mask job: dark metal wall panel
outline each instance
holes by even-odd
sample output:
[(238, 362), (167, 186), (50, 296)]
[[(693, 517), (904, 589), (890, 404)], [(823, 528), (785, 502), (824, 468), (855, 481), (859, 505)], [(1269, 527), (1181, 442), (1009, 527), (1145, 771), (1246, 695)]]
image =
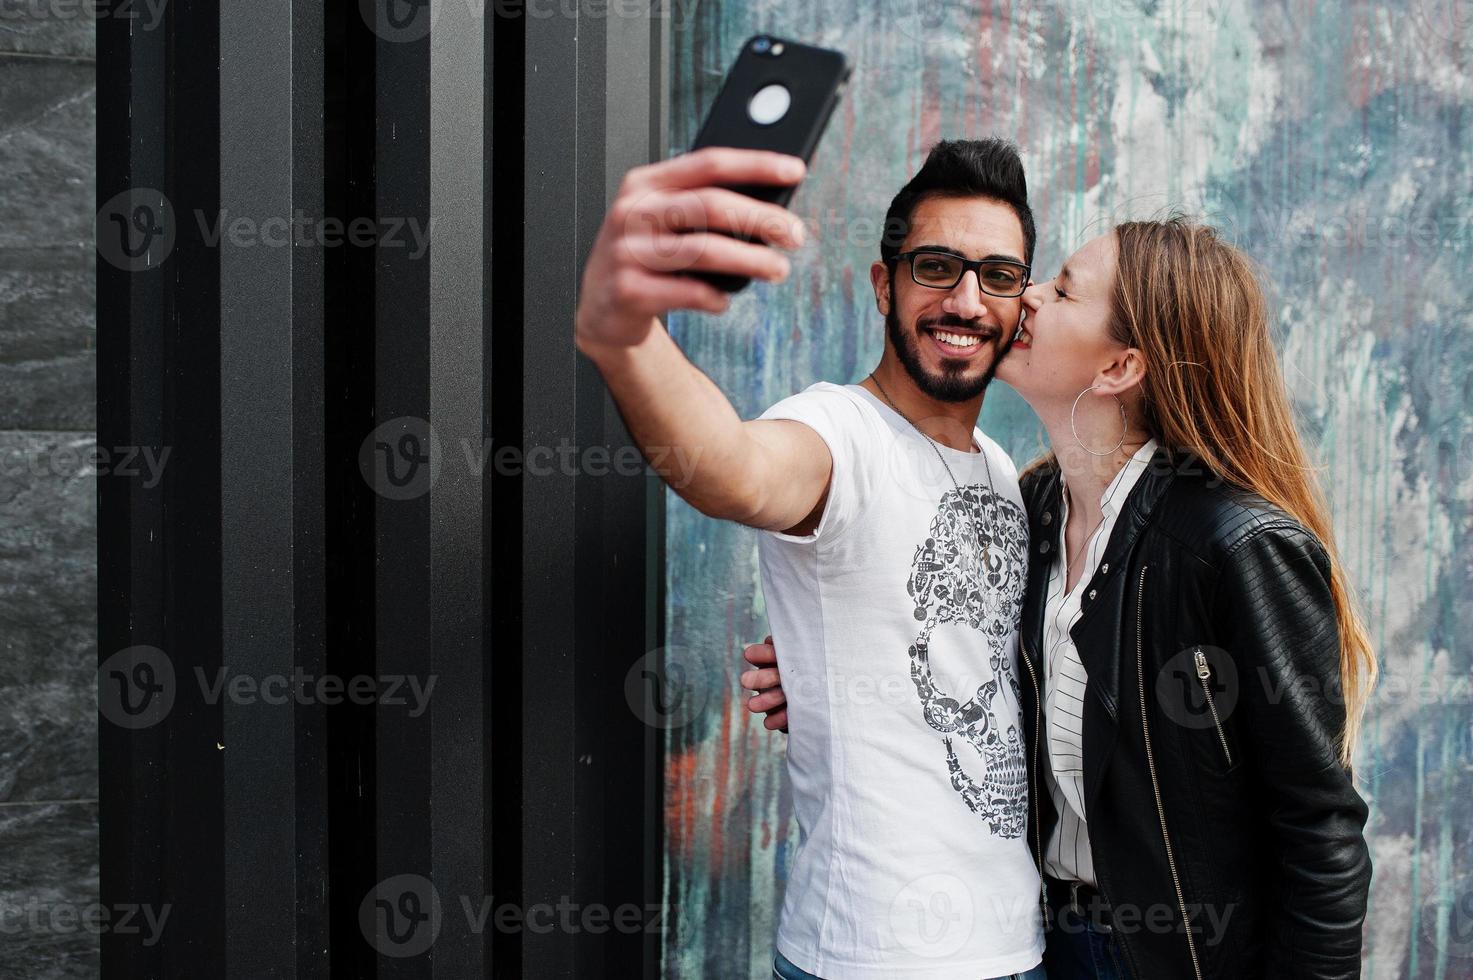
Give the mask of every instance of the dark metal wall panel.
[[(242, 701), (223, 700), (224, 836), (231, 844), (224, 885), (227, 917), (226, 963), (229, 977), (288, 976), (325, 960), (321, 926), (326, 905), (321, 886), (326, 844), (323, 808), (322, 706), (312, 683), (323, 675), (322, 462), (322, 225), (322, 13), (318, 5), (275, 0), (262, 5), (222, 5), (220, 25), (220, 247), (221, 551), (222, 661), (231, 676), (249, 677), (262, 693)], [(312, 686), (295, 687), (298, 675)]]
[[(143, 642), (165, 651), (175, 669), (175, 705), (158, 725), (136, 731), (102, 723), (103, 898), (111, 903), (146, 902), (172, 909), (165, 941), (147, 949), (117, 933), (103, 938), (105, 976), (653, 976), (658, 952), (646, 929), (586, 929), (584, 914), (658, 900), (658, 735), (625, 700), (624, 674), (659, 642), (661, 493), (652, 479), (585, 471), (584, 451), (629, 448), (597, 373), (573, 351), (571, 327), (580, 267), (622, 171), (658, 153), (663, 123), (659, 79), (668, 28), (645, 18), (484, 16), (474, 5), (441, 4), (428, 31), (357, 0), (276, 0), (248, 7), (177, 0), (158, 36), (133, 34), (123, 19), (99, 20), (99, 204), (128, 188), (151, 187), (175, 209), (175, 243), (158, 264), (135, 273), (99, 263), (99, 429), (108, 444), (169, 447), (175, 452), (159, 489), (100, 481), (102, 655)], [(369, 705), (255, 697), (205, 696), (228, 678), (370, 677), (377, 695)], [(525, 916), (553, 912), (551, 931), (478, 918), (488, 903)], [(331, 221), (372, 223), (374, 242), (329, 241)], [(440, 911), (422, 949), (418, 945), (416, 897)], [(501, 447), (517, 449), (520, 470), (493, 462)], [(396, 482), (425, 463), (422, 481)], [(571, 443), (576, 472), (560, 465)]]
[[(113, 228), (108, 205), (136, 188), (163, 188), (166, 183), (166, 138), (167, 37), (162, 29), (129, 38), (129, 22), (104, 16), (97, 22), (97, 188), (99, 253)], [(165, 279), (173, 270), (165, 261), (136, 270), (98, 259), (98, 341), (97, 412), (99, 446), (162, 446), (162, 340), (167, 315)], [(101, 902), (109, 908), (132, 902), (162, 907), (165, 891), (157, 870), (163, 855), (167, 795), (161, 766), (168, 734), (160, 727), (122, 729), (100, 711), (98, 718)], [(162, 568), (163, 486), (98, 478), (99, 685), (110, 683), (106, 666), (111, 656), (134, 645), (163, 643), (164, 599)], [(104, 976), (161, 975), (162, 947), (142, 947), (116, 932), (101, 936)]]
[[(99, 241), (99, 429), (108, 445), (169, 450), (162, 477), (152, 489), (111, 475), (99, 479), (99, 737), (102, 898), (110, 908), (145, 904), (168, 916), (165, 942), (148, 945), (123, 931), (103, 933), (102, 966), (106, 975), (176, 977), (219, 968), (223, 961), (224, 918), (218, 882), (223, 875), (219, 714), (200, 695), (194, 671), (212, 675), (220, 664), (219, 541), (219, 419), (218, 356), (218, 257), (196, 217), (219, 212), (216, 12), (212, 4), (179, 2), (147, 30), (108, 9), (99, 18)], [(117, 696), (156, 707), (134, 718), (112, 709)], [(150, 247), (134, 262), (121, 247), (139, 244), (142, 217)], [(123, 652), (149, 646), (149, 675)]]
[[(587, 614), (576, 586), (577, 498), (575, 479), (544, 463), (547, 473), (522, 477), (522, 627), (520, 639), (523, 725), (520, 734), (523, 797), (521, 835), (522, 907), (580, 898), (578, 855), (586, 844), (580, 837), (576, 781), (546, 776), (572, 771), (577, 757), (577, 622)], [(527, 460), (575, 437), (578, 405), (586, 393), (576, 386), (577, 356), (570, 341), (578, 268), (578, 205), (580, 151), (593, 147), (581, 145), (578, 125), (580, 46), (591, 42), (574, 17), (552, 17), (525, 22), (526, 76), (525, 205), (537, 219), (524, 224), (523, 449)], [(524, 976), (571, 977), (578, 975), (577, 943), (555, 931), (521, 934)]]
[[(486, 95), (484, 109), (487, 155), (485, 179), (484, 239), (488, 246), (485, 285), (487, 331), (483, 347), (485, 403), (488, 407), (487, 429), (493, 448), (521, 445), (523, 417), (522, 392), (524, 302), (523, 219), (525, 204), (525, 18), (489, 18), (486, 27)], [(524, 894), (521, 854), (523, 771), (519, 747), (523, 734), (522, 587), (522, 485), (520, 477), (492, 464), (486, 474), (488, 508), (482, 534), (489, 566), (484, 585), (489, 622), (483, 690), (489, 716), (486, 732), (485, 800), (487, 852), (486, 870), (490, 894), (515, 902)], [(524, 975), (520, 937), (496, 933), (490, 945), (491, 975), (512, 977)]]
[(485, 869), (484, 806), (486, 757), (483, 665), (486, 657), (483, 515), (485, 500), (484, 309), (485, 97), (486, 20), (467, 5), (445, 5), (430, 40), (430, 218), (434, 242), (430, 278), (430, 419), (447, 455), (430, 497), (430, 665), (437, 682), (431, 710), (431, 755), (428, 761), (434, 797), (429, 830), (434, 863), (432, 879), (448, 911), (434, 950), (434, 976), (449, 979), (486, 975), (486, 935), (465, 912), (466, 904), (478, 910), (488, 891)]
[[(323, 326), (326, 530), (323, 539), (326, 569), (327, 671), (342, 678), (374, 673), (375, 629), (373, 602), (377, 552), (373, 527), (377, 496), (359, 465), (365, 437), (374, 427), (375, 302), (374, 277), (377, 255), (373, 248), (341, 247), (326, 251)], [(376, 854), (377, 770), (375, 751), (375, 704), (346, 701), (329, 709), (325, 739), (328, 785), (325, 818), (330, 832), (326, 889), (329, 900), (328, 942), (333, 977), (373, 977), (378, 950), (364, 938), (359, 904), (378, 882)], [(374, 93), (377, 38), (354, 0), (330, 0), (325, 4), (324, 83), (325, 214), (345, 226), (356, 217), (374, 214), (376, 122)]]
[[(402, 488), (380, 484), (375, 509), (376, 554), (373, 611), (376, 626), (374, 667), (377, 676), (424, 677), (432, 673), (430, 547), (430, 491), (446, 459), (436, 448), (430, 416), (430, 267), (433, 255), (413, 256), (409, 249), (381, 247), (374, 252), (374, 439), (386, 467), (393, 467), (407, 481)], [(430, 978), (434, 954), (405, 956), (434, 931), (433, 919), (419, 920), (417, 909), (431, 910), (434, 861), (431, 838), (435, 704), (414, 718), (404, 706), (379, 702), (375, 709), (376, 807), (375, 857), (383, 903), (388, 940), (378, 945), (377, 976)], [(429, 31), (418, 28), (429, 8), (421, 8), (404, 31), (393, 18), (402, 8), (377, 6), (375, 60), (374, 219), (381, 230), (385, 221), (426, 224), (430, 216), (431, 107)], [(403, 945), (392, 941), (397, 934), (409, 937)]]
[[(580, 625), (579, 666), (588, 676), (580, 688), (580, 757), (592, 760), (584, 779), (592, 790), (584, 810), (606, 815), (607, 832), (599, 839), (597, 892), (603, 905), (641, 909), (638, 932), (612, 934), (583, 952), (619, 975), (654, 975), (659, 963), (659, 933), (671, 920), (661, 895), (662, 730), (631, 706), (624, 679), (633, 666), (658, 660), (663, 643), (663, 483), (648, 476), (599, 476), (590, 472), (580, 479), (580, 493), (590, 498), (587, 510), (580, 508), (579, 559), (598, 617)], [(604, 192), (580, 197), (578, 256), (580, 270), (621, 180), (630, 168), (664, 157), (665, 107), (664, 60), (670, 17), (610, 16), (604, 20), (602, 101), (592, 125), (580, 119), (580, 139), (599, 148), (582, 178), (585, 187), (596, 188), (601, 173)], [(613, 454), (630, 449), (631, 442), (618, 413), (590, 362), (578, 359), (580, 446), (599, 445)], [(593, 84), (585, 86), (584, 103), (599, 94)]]
[[(652, 541), (648, 520), (658, 519), (660, 494), (646, 477), (611, 474), (587, 455), (594, 446), (611, 456), (630, 443), (596, 370), (572, 348), (572, 325), (583, 264), (624, 171), (651, 158), (651, 137), (662, 121), (650, 115), (662, 63), (656, 47), (665, 37), (648, 18), (610, 7), (605, 17), (529, 19), (526, 24), (524, 209), (537, 217), (524, 226), (523, 428), (528, 469), (522, 480), (523, 901), (526, 907), (571, 902), (570, 926), (521, 936), (524, 976), (652, 975), (658, 966), (649, 937), (664, 921), (653, 864), (646, 859), (658, 813), (653, 731), (630, 705), (625, 692), (625, 674), (653, 650), (659, 617), (645, 600), (660, 578), (659, 561), (647, 561)], [(633, 908), (638, 925), (595, 932), (580, 925), (591, 912), (611, 916)], [(538, 474), (530, 467), (534, 451), (561, 461)], [(544, 778), (566, 771), (572, 780)]]
[(227, 925), (221, 889), (226, 860), (222, 848), (224, 770), (220, 706), (207, 703), (197, 677), (214, 677), (221, 667), (220, 502), (219, 253), (198, 217), (219, 214), (218, 10), (214, 4), (193, 0), (170, 5), (169, 14), (167, 165), (165, 191), (171, 199), (178, 232), (171, 258), (162, 354), (163, 375), (161, 411), (165, 444), (174, 448), (161, 485), (165, 492), (161, 533), (165, 611), (162, 649), (173, 665), (177, 695), (172, 709), (159, 725), (168, 735), (162, 760), (167, 788), (161, 871), (170, 908), (171, 945), (165, 952), (162, 977), (187, 977), (205, 969), (223, 973)]
[[(327, 273), (324, 247), (291, 248), (293, 457), (296, 472), (292, 496), (294, 662), (312, 677), (328, 677), (327, 564), (327, 363), (325, 346)], [(295, 975), (305, 978), (325, 975), (331, 963), (329, 929), (329, 749), (327, 736), (330, 714), (341, 708), (314, 700), (294, 707), (293, 751), (296, 759), (294, 825), (295, 847)], [(327, 11), (321, 2), (295, 2), (291, 6), (292, 101), (291, 120), (293, 155), (291, 176), (294, 207), (326, 226), (327, 143), (329, 139), (325, 90)]]
[[(641, 894), (623, 893), (621, 900), (641, 902), (646, 914), (638, 945), (629, 942), (618, 950), (621, 968), (648, 978), (659, 975), (662, 933), (669, 928), (674, 913), (663, 895), (664, 729), (636, 713), (628, 702), (627, 687), (622, 687), (622, 744), (633, 746), (642, 740), (643, 752), (621, 754), (610, 779), (631, 791), (615, 800), (617, 805), (641, 813), (641, 848), (618, 851), (611, 875), (616, 881), (639, 884)], [(632, 662), (646, 663), (663, 655), (665, 644), (665, 486), (660, 480), (647, 476), (618, 483), (618, 492), (605, 507), (611, 547), (602, 564), (610, 569), (642, 567), (643, 575), (620, 576), (621, 589), (611, 600), (624, 619), (623, 642), (608, 659), (621, 668), (618, 685)], [(668, 156), (668, 80), (672, 19), (667, 7), (655, 4), (651, 18), (614, 21), (609, 43), (606, 107), (609, 133), (632, 132), (641, 137), (625, 143), (611, 139), (605, 169), (610, 201), (622, 175), (634, 166)], [(617, 448), (632, 444), (612, 401), (604, 395), (604, 439)], [(643, 514), (643, 526), (629, 515)], [(632, 93), (646, 93), (644, 101), (632, 97)]]
[[(122, 724), (105, 697), (99, 719), (103, 901), (114, 909), (142, 903), (168, 915), (161, 943), (147, 945), (122, 930), (102, 935), (104, 976), (288, 976), (325, 966), (322, 921), (321, 762), (291, 703), (275, 706), (217, 685), (239, 675), (254, 684), (320, 669), (321, 507), (320, 279), (315, 252), (253, 240), (269, 219), (290, 219), (293, 204), (321, 211), (321, 138), (291, 125), (320, 118), (321, 32), (284, 2), (268, 17), (221, 16), (217, 4), (180, 0), (156, 29), (124, 16), (99, 16), (99, 90), (108, 94), (99, 116), (99, 234), (115, 214), (133, 218), (132, 201), (119, 212), (114, 195), (130, 190), (150, 200), (163, 233), (155, 260), (140, 268), (119, 267), (117, 252), (99, 237), (99, 425), (111, 445), (167, 448), (167, 465), (156, 489), (100, 478), (100, 694), (147, 683), (167, 708), (145, 724)], [(156, 649), (162, 672), (144, 680), (108, 658), (140, 643)], [(242, 217), (249, 222), (238, 239), (227, 222)], [(306, 165), (294, 171), (294, 148)]]

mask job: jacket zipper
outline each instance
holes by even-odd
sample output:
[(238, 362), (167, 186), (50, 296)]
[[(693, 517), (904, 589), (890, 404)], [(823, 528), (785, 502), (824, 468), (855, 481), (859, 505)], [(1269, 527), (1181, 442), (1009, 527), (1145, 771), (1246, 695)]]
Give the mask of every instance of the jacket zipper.
[(1047, 902), (1043, 871), (1043, 850), (1041, 844), (1041, 818), (1039, 814), (1039, 800), (1036, 794), (1036, 775), (1038, 771), (1038, 746), (1041, 722), (1041, 693), (1035, 672), (1025, 644), (1020, 643), (1019, 649), (1032, 682), (1035, 696), (1035, 722), (1031, 750), (1033, 764), (1030, 768), (1029, 785), (1030, 794), (1029, 803), (1033, 818), (1035, 841), (1035, 858), (1038, 869), (1040, 884), (1040, 906), (1046, 924), (1047, 920)]
[(1211, 667), (1203, 651), (1199, 647), (1195, 653), (1196, 673), (1203, 690), (1228, 767), (1232, 767), (1232, 759), (1210, 685)]
[(1186, 909), (1186, 905), (1168, 831), (1150, 736), (1143, 672), (1143, 589), (1148, 566), (1143, 566), (1139, 577), (1137, 597), (1137, 668), (1140, 711), (1148, 765), (1160, 827), (1180, 912), (1182, 916), (1189, 952), (1196, 980), (1202, 980), (1202, 975)]

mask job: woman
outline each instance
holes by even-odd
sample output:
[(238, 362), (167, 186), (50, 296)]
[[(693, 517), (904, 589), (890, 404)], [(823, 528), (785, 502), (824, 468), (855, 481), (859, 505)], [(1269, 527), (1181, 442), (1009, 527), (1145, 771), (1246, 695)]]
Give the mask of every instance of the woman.
[[(1053, 451), (1023, 474), (1022, 489), (1029, 512), (1032, 558), (1021, 627), (1025, 730), (1031, 791), (1030, 841), (1042, 878), (1048, 928), (1045, 964), (1050, 978), (1357, 978), (1371, 864), (1362, 832), (1368, 810), (1353, 786), (1350, 765), (1358, 724), (1375, 672), (1375, 658), (1335, 553), (1328, 511), (1297, 433), (1269, 331), (1266, 303), (1249, 261), (1207, 227), (1172, 220), (1124, 224), (1080, 248), (1053, 281), (1035, 284), (1025, 294), (1025, 323), (997, 373), (1027, 400), (1047, 429)], [(768, 728), (782, 727), (784, 703), (771, 645), (747, 649), (750, 710), (768, 712)]]

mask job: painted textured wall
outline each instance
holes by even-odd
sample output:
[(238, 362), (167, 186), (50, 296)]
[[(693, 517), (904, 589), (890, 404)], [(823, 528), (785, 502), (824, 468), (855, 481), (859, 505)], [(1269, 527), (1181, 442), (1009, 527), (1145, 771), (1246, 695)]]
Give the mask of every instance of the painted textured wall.
[[(1050, 274), (1070, 251), (1109, 222), (1181, 206), (1222, 226), (1269, 269), (1282, 354), (1308, 439), (1323, 461), (1344, 560), (1361, 588), (1384, 671), (1360, 751), (1375, 865), (1366, 958), (1367, 977), (1473, 977), (1473, 748), (1470, 744), (1470, 639), (1473, 634), (1473, 262), (1473, 36), (1473, 0), (1410, 0), (1404, 5), (1288, 0), (1102, 0), (1098, 3), (1001, 0), (842, 0), (810, 5), (692, 0), (670, 6), (675, 30), (672, 155), (688, 145), (730, 62), (747, 36), (765, 31), (843, 49), (856, 64), (854, 79), (793, 205), (813, 231), (785, 285), (753, 285), (723, 318), (675, 315), (673, 334), (747, 417), (816, 380), (857, 381), (877, 362), (883, 335), (866, 276), (885, 206), (937, 138), (1001, 134), (1022, 146), (1041, 227), (1037, 270)], [(668, 734), (667, 893), (677, 910), (664, 961), (667, 977), (766, 976), (787, 863), (798, 840), (782, 769), (783, 744), (745, 714), (736, 682), (741, 646), (766, 632), (753, 532), (706, 520), (670, 496), (668, 630), (672, 648), (715, 666), (703, 713)], [(982, 425), (1022, 462), (1037, 452), (1040, 434), (1030, 412), (1000, 384), (988, 397)]]

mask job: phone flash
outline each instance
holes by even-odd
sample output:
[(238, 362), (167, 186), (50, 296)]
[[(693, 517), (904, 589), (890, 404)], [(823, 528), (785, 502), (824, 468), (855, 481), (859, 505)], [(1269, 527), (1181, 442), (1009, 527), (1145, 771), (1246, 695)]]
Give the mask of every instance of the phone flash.
[(772, 53), (775, 56), (780, 56), (784, 50), (784, 46), (781, 42), (773, 44)]

